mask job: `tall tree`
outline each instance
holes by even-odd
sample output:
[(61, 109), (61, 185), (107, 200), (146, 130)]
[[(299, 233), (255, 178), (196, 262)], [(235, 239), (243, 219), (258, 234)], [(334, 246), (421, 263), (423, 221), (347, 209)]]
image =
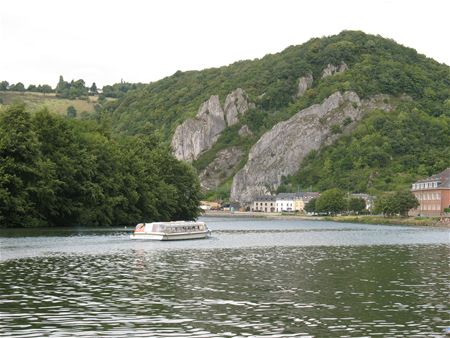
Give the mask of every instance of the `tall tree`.
[(344, 192), (336, 188), (334, 188), (325, 191), (319, 196), (316, 202), (316, 212), (324, 212), (332, 214), (336, 214), (346, 209), (346, 204)]
[(42, 176), (42, 171), (44, 166), (39, 148), (39, 144), (30, 121), (30, 114), (26, 112), (23, 105), (12, 105), (0, 116), (0, 222), (9, 226), (33, 226), (41, 224), (44, 221), (39, 213), (38, 205), (40, 197), (40, 191)]
[(89, 90), (89, 91), (91, 95), (95, 95), (98, 94), (98, 90), (96, 85), (95, 82), (93, 82)]

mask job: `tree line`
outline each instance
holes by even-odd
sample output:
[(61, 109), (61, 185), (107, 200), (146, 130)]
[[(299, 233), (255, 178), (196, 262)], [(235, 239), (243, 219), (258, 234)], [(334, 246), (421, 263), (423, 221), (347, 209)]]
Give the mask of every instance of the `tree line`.
[(59, 80), (55, 88), (47, 84), (40, 85), (30, 84), (27, 88), (22, 82), (12, 83), (11, 84), (7, 81), (0, 81), (0, 91), (29, 92), (34, 92), (47, 94), (48, 93), (56, 93), (56, 96), (63, 98), (74, 99), (84, 99), (91, 95), (99, 95), (99, 99), (112, 98), (119, 98), (124, 96), (129, 91), (143, 87), (144, 85), (140, 83), (130, 83), (122, 81), (112, 85), (106, 85), (99, 89), (94, 81), (91, 86), (87, 86), (85, 81), (82, 79), (67, 81), (66, 82), (61, 74)]
[(137, 223), (141, 221), (195, 219), (199, 212), (200, 189), (198, 179), (193, 169), (187, 164), (175, 159), (167, 146), (162, 145), (154, 135), (147, 133), (126, 137), (113, 137), (106, 122), (82, 121), (55, 116), (44, 109), (32, 115), (22, 105), (12, 105), (0, 113), (0, 227), (65, 226), (105, 226)]
[(47, 93), (53, 93), (54, 91), (53, 89), (49, 84), (39, 85), (30, 84), (27, 88), (22, 82), (14, 83), (16, 84), (11, 84), (7, 81), (1, 81), (0, 84), (0, 91), (4, 91), (29, 92), (37, 92), (46, 94)]
[(375, 203), (373, 210), (366, 210), (366, 201), (362, 198), (350, 196), (347, 197), (343, 190), (336, 188), (332, 188), (323, 192), (319, 197), (311, 199), (305, 206), (305, 211), (311, 213), (323, 213), (333, 215), (341, 213), (349, 213), (358, 214), (370, 212), (387, 216), (392, 216), (396, 215), (407, 216), (408, 211), (419, 206), (419, 202), (413, 194), (407, 190), (399, 190), (394, 192), (390, 192), (382, 194), (375, 199)]

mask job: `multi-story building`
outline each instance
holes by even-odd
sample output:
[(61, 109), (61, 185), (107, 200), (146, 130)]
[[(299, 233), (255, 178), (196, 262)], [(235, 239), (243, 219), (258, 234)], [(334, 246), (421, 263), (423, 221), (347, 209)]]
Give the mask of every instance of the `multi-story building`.
[(299, 192), (295, 193), (279, 193), (276, 197), (276, 211), (280, 212), (287, 211), (287, 212), (294, 211), (303, 211), (305, 206), (311, 199), (319, 196), (319, 193), (315, 192)]
[(278, 193), (276, 197), (276, 210), (277, 212), (290, 211), (294, 211), (294, 200), (295, 194), (293, 193)]
[(296, 193), (296, 195), (294, 198), (294, 211), (298, 211), (303, 212), (306, 204), (308, 204), (311, 199), (316, 198), (320, 196), (320, 193), (316, 192), (298, 192), (300, 193)]
[(275, 212), (276, 210), (276, 203), (275, 196), (267, 195), (265, 196), (260, 196), (256, 198), (253, 202), (252, 211), (269, 212)]
[(444, 209), (450, 208), (450, 168), (448, 168), (440, 173), (413, 183), (411, 191), (416, 197), (420, 204), (417, 209), (412, 209), (409, 211), (409, 215), (414, 216), (440, 216), (444, 214)]

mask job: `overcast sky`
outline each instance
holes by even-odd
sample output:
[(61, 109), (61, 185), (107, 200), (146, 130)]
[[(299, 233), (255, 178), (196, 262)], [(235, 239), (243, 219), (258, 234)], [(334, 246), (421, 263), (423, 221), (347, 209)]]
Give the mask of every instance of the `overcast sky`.
[(238, 60), (260, 58), (266, 54), (278, 52), (289, 46), (303, 43), (311, 38), (337, 34), (344, 29), (359, 30), (389, 38), (450, 66), (450, 0), (343, 0), (335, 1), (318, 0), (300, 1), (276, 0), (272, 1), (258, 0), (150, 0), (146, 1), (128, 0), (117, 1), (73, 0), (4, 0), (0, 7), (0, 79), (15, 83), (20, 81), (27, 85), (31, 83), (56, 85), (60, 73), (67, 80), (83, 78), (89, 86), (94, 80), (98, 86), (124, 81), (133, 82), (151, 82), (172, 74), (178, 70), (196, 70), (230, 64)]

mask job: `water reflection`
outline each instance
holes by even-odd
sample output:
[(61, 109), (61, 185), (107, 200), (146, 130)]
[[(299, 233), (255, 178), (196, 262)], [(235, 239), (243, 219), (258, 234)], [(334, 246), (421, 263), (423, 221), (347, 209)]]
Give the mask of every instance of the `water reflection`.
[[(279, 245), (280, 238), (276, 238), (277, 245), (248, 247), (218, 246), (220, 242), (240, 238), (230, 224), (217, 231), (215, 240), (195, 241), (172, 244), (161, 249), (161, 243), (152, 243), (152, 249), (142, 243), (121, 245), (125, 235), (121, 233), (98, 236), (85, 235), (77, 244), (78, 237), (48, 237), (30, 238), (25, 241), (30, 246), (50, 245), (50, 252), (26, 258), (7, 259), (0, 263), (0, 337), (18, 337), (47, 336), (70, 337), (74, 336), (199, 337), (255, 336), (268, 337), (358, 337), (379, 336), (400, 337), (409, 336), (420, 337), (441, 336), (442, 329), (450, 325), (448, 304), (449, 288), (448, 278), (449, 250), (448, 243), (427, 244), (346, 246), (342, 245), (310, 246)], [(275, 236), (280, 232), (287, 237), (315, 231), (283, 232), (263, 223), (257, 231), (248, 235), (258, 244), (261, 236)], [(76, 250), (51, 251), (72, 242)], [(18, 247), (14, 238), (1, 239), (12, 247)], [(358, 233), (366, 231), (363, 226), (353, 230)], [(335, 230), (337, 236), (350, 230)], [(428, 239), (429, 231), (418, 229)], [(55, 240), (64, 242), (51, 246)], [(95, 241), (101, 249), (95, 249)]]

